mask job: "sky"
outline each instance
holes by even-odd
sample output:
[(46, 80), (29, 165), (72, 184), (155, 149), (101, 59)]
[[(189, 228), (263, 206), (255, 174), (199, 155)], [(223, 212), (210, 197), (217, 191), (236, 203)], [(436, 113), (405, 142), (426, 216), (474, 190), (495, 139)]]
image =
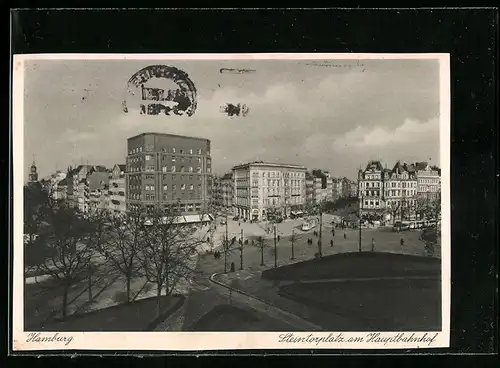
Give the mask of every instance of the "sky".
[[(24, 84), (24, 133), (25, 181), (34, 156), (41, 178), (59, 170), (65, 171), (68, 166), (88, 163), (109, 166), (125, 163), (127, 138), (145, 132), (158, 132), (207, 138), (211, 140), (213, 172), (221, 175), (240, 163), (258, 160), (303, 165), (312, 170), (316, 168), (329, 170), (334, 177), (356, 178), (358, 168), (366, 165), (368, 160), (376, 159), (390, 167), (398, 160), (409, 162), (424, 161), (439, 165), (439, 62), (435, 60), (336, 60), (326, 64), (320, 61), (294, 60), (154, 60), (29, 60), (25, 62)], [(128, 99), (128, 114), (122, 110), (122, 101), (127, 98), (127, 82), (134, 73), (145, 67), (158, 64), (173, 66), (187, 73), (197, 89), (197, 108), (193, 116), (140, 115), (137, 101)], [(220, 105), (241, 103), (250, 107), (247, 116), (230, 117), (220, 112)], [(220, 74), (220, 68), (254, 69), (255, 73), (235, 74)]]

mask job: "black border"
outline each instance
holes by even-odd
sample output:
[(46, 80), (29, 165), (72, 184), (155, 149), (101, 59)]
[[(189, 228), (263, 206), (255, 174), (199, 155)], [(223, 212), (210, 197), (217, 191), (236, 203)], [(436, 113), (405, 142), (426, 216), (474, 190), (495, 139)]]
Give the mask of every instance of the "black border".
[[(245, 354), (350, 354), (400, 354), (490, 353), (497, 349), (497, 298), (496, 291), (498, 224), (497, 202), (498, 198), (498, 170), (496, 166), (498, 110), (496, 104), (498, 97), (498, 82), (496, 73), (498, 52), (498, 9), (488, 9), (308, 10), (111, 10), (17, 10), (12, 12), (12, 53), (85, 53), (154, 53), (195, 52), (199, 53), (284, 52), (378, 52), (389, 53), (410, 52), (451, 53), (452, 109), (451, 176), (452, 180), (452, 271), (451, 348), (447, 349), (372, 351), (374, 350), (232, 351), (217, 352), (224, 355)], [(45, 355), (45, 352), (14, 352), (9, 338), (9, 353), (20, 355)], [(78, 355), (106, 355), (114, 352), (92, 352), (78, 351)], [(208, 355), (213, 353), (179, 351), (178, 355)], [(72, 355), (74, 351), (52, 351), (51, 355)], [(161, 354), (165, 352), (135, 352), (141, 356)], [(12, 214), (12, 200), (10, 196), (9, 218)], [(13, 262), (9, 256), (10, 271)], [(12, 176), (7, 179), (12, 185)]]

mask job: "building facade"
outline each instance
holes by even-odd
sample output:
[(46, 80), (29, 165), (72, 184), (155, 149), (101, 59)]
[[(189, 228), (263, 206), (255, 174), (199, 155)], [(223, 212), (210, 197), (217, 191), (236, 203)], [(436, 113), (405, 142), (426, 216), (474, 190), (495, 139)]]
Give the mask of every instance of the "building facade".
[(233, 176), (232, 172), (226, 174), (220, 178), (221, 190), (221, 202), (222, 206), (226, 209), (232, 209), (233, 199), (233, 184), (234, 186)]
[[(85, 213), (88, 209), (88, 190), (86, 190), (86, 179), (92, 168), (92, 166), (88, 165), (80, 165), (73, 169), (69, 168), (67, 176), (67, 187), (66, 196), (69, 206), (76, 208)], [(85, 205), (87, 202), (87, 206)]]
[(158, 207), (166, 207), (173, 204), (178, 204), (180, 212), (184, 214), (195, 214), (206, 210), (212, 194), (212, 168), (210, 150), (210, 140), (206, 139), (159, 133), (144, 133), (128, 139), (127, 144), (128, 153), (127, 158), (127, 169), (125, 173), (126, 199), (126, 206), (128, 210), (151, 209)]
[(359, 184), (359, 190), (360, 210), (362, 215), (371, 214), (378, 214), (385, 220), (408, 220), (416, 218), (417, 180), (416, 171), (413, 165), (402, 164), (399, 160), (391, 170), (383, 167), (380, 161), (370, 161), (364, 170), (360, 170), (358, 174)]
[(417, 183), (417, 194), (419, 199), (426, 200), (434, 200), (439, 198), (441, 190), (441, 178), (439, 170), (430, 166), (429, 166), (427, 162), (419, 162), (414, 165), (416, 169)]
[(112, 170), (109, 180), (108, 193), (109, 197), (108, 202), (108, 210), (111, 214), (116, 215), (123, 214), (126, 210), (126, 198), (125, 191), (126, 193), (125, 177), (126, 165), (115, 164)]
[(384, 196), (384, 175), (385, 171), (380, 161), (369, 161), (365, 169), (358, 171), (360, 208), (361, 212), (366, 212), (383, 210), (385, 209)]
[(234, 185), (233, 206), (233, 211), (234, 215), (248, 220), (259, 221), (264, 221), (268, 219), (268, 215), (288, 216), (294, 211), (299, 211), (303, 210), (306, 200), (306, 170), (305, 166), (283, 164), (267, 163), (261, 161), (241, 165), (233, 167), (233, 181)]
[(407, 220), (416, 219), (417, 180), (415, 169), (413, 165), (402, 164), (398, 161), (395, 165), (392, 170), (386, 170), (384, 174), (384, 197), (386, 204), (387, 211), (391, 216), (392, 219)]

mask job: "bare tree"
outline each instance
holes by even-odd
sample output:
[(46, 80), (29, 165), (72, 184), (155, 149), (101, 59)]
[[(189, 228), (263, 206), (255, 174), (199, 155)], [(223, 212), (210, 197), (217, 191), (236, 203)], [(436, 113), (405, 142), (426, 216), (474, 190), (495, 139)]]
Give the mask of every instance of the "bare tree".
[(140, 257), (142, 229), (144, 218), (139, 214), (128, 212), (110, 219), (110, 224), (107, 238), (98, 249), (100, 254), (102, 254), (111, 265), (112, 271), (116, 272), (125, 278), (126, 298), (127, 302), (130, 302), (132, 298), (131, 291), (131, 283), (134, 277), (140, 276)]
[(160, 313), (162, 289), (165, 289), (165, 295), (171, 295), (180, 281), (188, 280), (195, 270), (196, 262), (194, 258), (198, 253), (198, 249), (204, 241), (196, 236), (191, 227), (185, 225), (180, 222), (178, 206), (168, 205), (163, 208), (156, 207), (144, 216), (144, 221), (142, 227), (143, 234), (141, 244), (140, 258), (141, 268), (148, 282), (154, 283), (157, 288), (157, 313)]
[(86, 245), (90, 253), (87, 268), (87, 275), (88, 285), (87, 289), (89, 302), (93, 301), (92, 286), (92, 276), (96, 273), (99, 264), (94, 264), (93, 260), (94, 256), (100, 254), (110, 236), (109, 232), (111, 219), (108, 212), (103, 209), (95, 209), (86, 215), (85, 217), (88, 223), (88, 228), (87, 235), (85, 239)]
[(47, 219), (50, 225), (50, 229), (44, 234), (43, 239), (53, 251), (51, 255), (45, 262), (38, 265), (37, 268), (39, 272), (49, 275), (61, 290), (62, 296), (61, 311), (63, 320), (67, 316), (68, 300), (69, 292), (72, 286), (82, 281), (88, 268), (88, 263), (92, 254), (91, 250), (87, 245), (85, 241), (88, 236), (89, 229), (88, 224), (76, 210), (63, 204), (52, 206), (47, 209)]
[(262, 236), (259, 236), (258, 240), (257, 238), (256, 246), (260, 249), (261, 255), (261, 266), (265, 265), (264, 264), (264, 251), (268, 246), (267, 242), (265, 240)]
[(392, 203), (390, 209), (393, 221), (393, 223), (395, 223), (396, 217), (399, 211), (400, 211), (401, 203), (400, 201), (392, 201)]

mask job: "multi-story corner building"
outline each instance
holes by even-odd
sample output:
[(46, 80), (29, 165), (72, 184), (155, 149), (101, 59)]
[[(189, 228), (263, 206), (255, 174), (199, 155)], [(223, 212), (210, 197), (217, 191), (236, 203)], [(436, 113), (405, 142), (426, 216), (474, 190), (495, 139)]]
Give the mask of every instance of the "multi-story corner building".
[(315, 195), (315, 178), (310, 172), (306, 172), (306, 177), (305, 181), (306, 189), (306, 207), (311, 207), (315, 205), (316, 204)]
[(317, 169), (312, 170), (312, 182), (313, 180), (312, 189), (313, 203), (322, 203), (333, 200), (333, 179), (330, 175), (329, 171), (324, 171)]
[(258, 221), (265, 221), (271, 214), (275, 215), (288, 216), (294, 212), (302, 211), (306, 201), (306, 169), (304, 166), (272, 163), (266, 163), (261, 161), (241, 165), (233, 167), (234, 194), (233, 199), (233, 207), (234, 215), (247, 219)]
[(65, 178), (56, 183), (53, 189), (53, 198), (56, 200), (65, 200), (67, 199), (67, 195), (68, 181), (73, 179), (69, 178)]
[(384, 193), (387, 209), (392, 216), (393, 219), (414, 219), (416, 214), (417, 182), (417, 178), (415, 168), (413, 165), (401, 164), (399, 160), (395, 165), (392, 170), (386, 170), (384, 174)]
[(211, 200), (214, 205), (218, 207), (222, 207), (222, 201), (223, 203), (222, 196), (222, 182), (221, 177), (217, 175), (213, 175), (213, 180), (212, 193)]
[(78, 204), (78, 208), (81, 212), (86, 213), (94, 211), (98, 209), (108, 209), (108, 195), (110, 171), (103, 166), (98, 165), (96, 166), (92, 166), (88, 172), (86, 177), (81, 180), (78, 185), (78, 196), (77, 200)]
[(85, 211), (88, 210), (88, 205), (86, 208), (85, 204), (88, 200), (88, 191), (85, 190), (86, 186), (85, 182), (88, 175), (92, 169), (92, 165), (80, 165), (73, 169), (69, 168), (67, 176), (67, 188), (66, 197), (69, 205), (78, 209), (83, 212), (87, 212)]
[(116, 215), (123, 214), (126, 210), (126, 194), (125, 177), (126, 165), (119, 164), (115, 164), (111, 173), (109, 180), (109, 186), (108, 193), (109, 197), (108, 202), (108, 210), (111, 214)]
[(359, 186), (359, 192), (360, 208), (361, 212), (369, 212), (375, 210), (381, 210), (385, 208), (384, 197), (384, 175), (385, 171), (380, 161), (375, 161), (373, 160), (368, 162), (365, 170), (359, 170), (358, 174)]
[(127, 144), (128, 153), (127, 158), (127, 169), (125, 173), (126, 193), (126, 205), (128, 210), (137, 210), (141, 208), (152, 209), (156, 207), (164, 207), (174, 204), (179, 204), (181, 213), (186, 214), (200, 213), (208, 208), (208, 204), (211, 198), (212, 182), (212, 168), (210, 150), (210, 140), (207, 139), (160, 133), (143, 133), (128, 139)]
[(221, 188), (221, 198), (222, 202), (221, 203), (224, 208), (228, 209), (232, 209), (234, 191), (233, 190), (234, 181), (233, 178), (233, 173), (231, 172), (232, 173), (227, 173), (223, 176), (220, 178)]
[(439, 170), (435, 167), (429, 166), (427, 162), (419, 162), (414, 165), (416, 170), (417, 182), (417, 195), (419, 199), (428, 200), (435, 200), (439, 198), (441, 190), (441, 179)]
[(333, 178), (332, 189), (332, 198), (334, 201), (339, 199), (342, 198), (343, 188), (343, 183), (342, 178)]
[(358, 185), (356, 181), (351, 181), (349, 185), (349, 197), (353, 197), (354, 198), (358, 196)]
[(218, 176), (213, 179), (212, 199), (213, 203), (221, 208), (232, 209), (233, 195), (233, 182), (232, 171), (231, 173), (227, 173), (222, 176)]

